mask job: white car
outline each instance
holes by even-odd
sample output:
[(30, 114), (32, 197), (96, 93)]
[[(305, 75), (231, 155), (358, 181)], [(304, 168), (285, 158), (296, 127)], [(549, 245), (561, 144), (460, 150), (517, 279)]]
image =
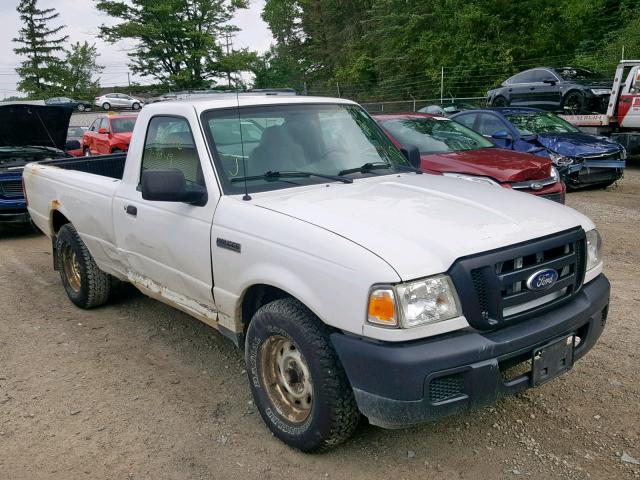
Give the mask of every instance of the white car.
[(87, 160), (31, 163), (23, 170), (29, 211), (36, 226), (52, 238), (54, 264), (70, 300), (83, 309), (108, 303), (114, 278), (130, 282), (146, 294), (199, 318), (233, 341), (244, 354), (251, 391), (265, 423), (279, 439), (306, 452), (337, 446), (354, 432), (361, 413), (373, 424), (388, 428), (404, 427), (493, 402), (500, 396), (542, 384), (569, 370), (597, 342), (607, 319), (610, 285), (603, 273), (599, 236), (592, 221), (571, 208), (523, 193), (449, 177), (423, 174), (410, 165), (420, 158), (417, 149), (407, 148), (405, 159), (371, 117), (358, 104), (342, 99), (233, 95), (212, 99), (155, 103), (145, 108), (138, 117), (128, 153)]
[(94, 104), (99, 107), (105, 110), (120, 109), (125, 109), (140, 110), (144, 105), (144, 101), (126, 94), (120, 93), (110, 93), (95, 98)]

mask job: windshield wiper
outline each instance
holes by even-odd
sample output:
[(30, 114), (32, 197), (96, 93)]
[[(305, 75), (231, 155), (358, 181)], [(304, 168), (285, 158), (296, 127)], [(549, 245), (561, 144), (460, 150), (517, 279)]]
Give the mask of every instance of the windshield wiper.
[(343, 170), (339, 172), (339, 175), (345, 175), (355, 173), (370, 173), (376, 169), (395, 169), (397, 170), (413, 172), (421, 174), (422, 171), (414, 167), (406, 165), (391, 164), (385, 163), (366, 163), (362, 165), (363, 166)]
[(277, 180), (283, 178), (294, 178), (315, 176), (316, 177), (328, 179), (345, 183), (353, 183), (353, 180), (342, 176), (341, 174), (337, 175), (322, 174), (318, 173), (303, 171), (269, 171), (261, 175), (248, 176), (232, 178), (230, 181), (233, 183), (257, 180), (271, 180), (269, 179)]

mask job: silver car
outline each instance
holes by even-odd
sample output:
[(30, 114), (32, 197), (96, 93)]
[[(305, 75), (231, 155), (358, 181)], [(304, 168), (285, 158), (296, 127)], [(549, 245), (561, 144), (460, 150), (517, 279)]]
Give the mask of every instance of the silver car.
[(139, 110), (145, 104), (142, 100), (123, 93), (109, 93), (95, 98), (95, 105), (107, 110), (118, 109), (126, 109)]

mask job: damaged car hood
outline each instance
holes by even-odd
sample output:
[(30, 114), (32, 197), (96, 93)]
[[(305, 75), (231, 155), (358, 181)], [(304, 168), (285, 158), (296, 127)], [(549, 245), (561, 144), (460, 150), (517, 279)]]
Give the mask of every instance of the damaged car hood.
[(605, 139), (581, 133), (576, 133), (548, 134), (546, 133), (537, 135), (537, 142), (549, 150), (568, 157), (575, 157), (599, 155), (607, 155), (622, 152), (621, 146)]
[(53, 106), (43, 106), (22, 104), (0, 105), (0, 147), (15, 147), (34, 146), (51, 147), (61, 150), (65, 147), (68, 127), (72, 112), (69, 108)]

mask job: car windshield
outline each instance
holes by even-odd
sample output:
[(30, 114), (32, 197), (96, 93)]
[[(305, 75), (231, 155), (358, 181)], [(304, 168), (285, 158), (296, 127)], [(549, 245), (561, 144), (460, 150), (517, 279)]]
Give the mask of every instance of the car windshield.
[(82, 137), (84, 133), (87, 129), (86, 127), (76, 126), (69, 126), (67, 136), (70, 137)]
[(112, 119), (111, 124), (113, 133), (123, 133), (132, 132), (134, 128), (136, 120), (135, 118), (120, 118), (118, 119)]
[(247, 177), (247, 191), (252, 192), (272, 190), (328, 181), (319, 175), (330, 176), (347, 175), (347, 170), (350, 178), (357, 176), (382, 175), (409, 168), (408, 162), (379, 127), (362, 108), (349, 104), (301, 104), (297, 105), (271, 105), (207, 111), (203, 113), (202, 119), (207, 137), (213, 151), (217, 152), (216, 161), (227, 193), (242, 193), (245, 187), (243, 178)]
[(495, 145), (479, 134), (456, 122), (447, 119), (431, 117), (414, 117), (386, 120), (380, 121), (384, 128), (403, 146), (417, 146), (421, 154), (444, 153), (495, 147)]
[(552, 113), (524, 113), (520, 114), (514, 114), (508, 116), (509, 121), (517, 128), (521, 135), (530, 135), (550, 133), (571, 133), (580, 132), (577, 128)]
[(562, 79), (567, 80), (597, 81), (603, 81), (608, 79), (602, 74), (591, 70), (580, 68), (576, 68), (567, 67), (555, 69)]

